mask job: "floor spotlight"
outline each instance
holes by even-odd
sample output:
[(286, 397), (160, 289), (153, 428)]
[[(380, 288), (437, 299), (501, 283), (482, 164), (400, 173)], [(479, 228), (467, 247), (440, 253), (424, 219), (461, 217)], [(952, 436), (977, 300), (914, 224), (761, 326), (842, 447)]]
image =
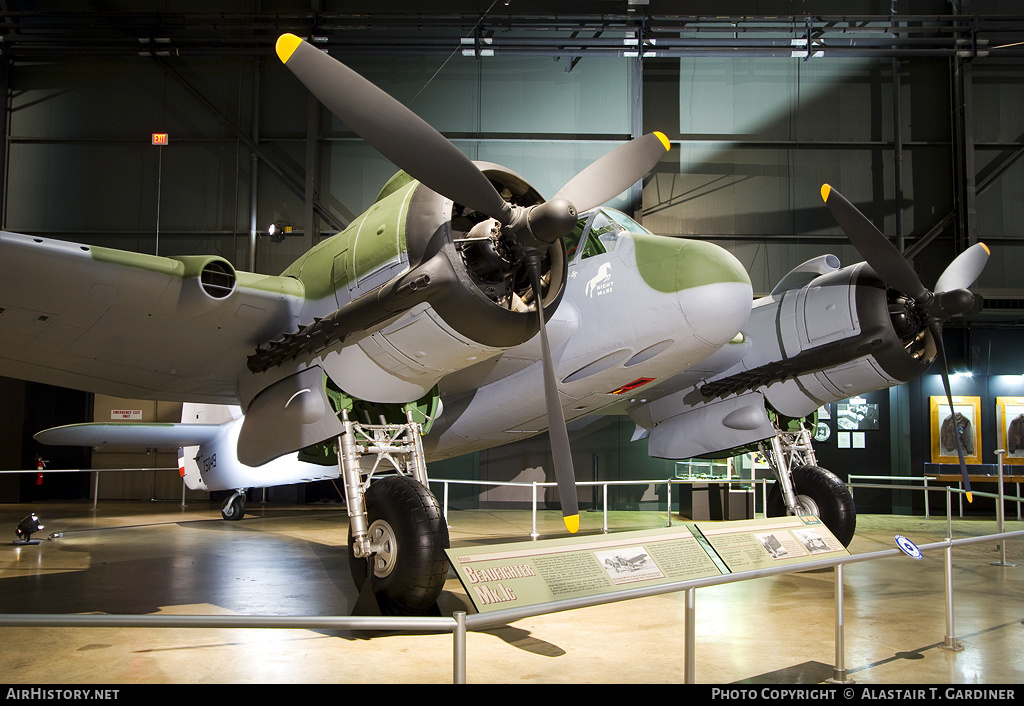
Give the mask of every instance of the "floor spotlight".
[(43, 525), (41, 524), (37, 515), (33, 512), (19, 523), (16, 529), (16, 534), (19, 539), (13, 542), (14, 545), (24, 545), (41, 544), (40, 540), (31, 540), (31, 535), (39, 530), (43, 529)]

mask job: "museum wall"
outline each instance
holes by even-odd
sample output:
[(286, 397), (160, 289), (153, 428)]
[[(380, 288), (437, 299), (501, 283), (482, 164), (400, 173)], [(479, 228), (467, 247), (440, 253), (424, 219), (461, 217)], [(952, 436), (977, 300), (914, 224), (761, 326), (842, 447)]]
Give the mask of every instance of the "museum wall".
[[(125, 472), (107, 471), (99, 472), (98, 495), (99, 499), (121, 499), (125, 498), (158, 500), (205, 499), (210, 495), (206, 492), (185, 489), (178, 471), (178, 447), (158, 447), (142, 448), (106, 444), (92, 448), (92, 469), (133, 469)], [(127, 400), (106, 395), (95, 394), (93, 403), (92, 420), (99, 422), (175, 423), (181, 421), (181, 404), (143, 400)]]
[[(641, 204), (620, 199), (616, 205), (641, 213), (646, 225), (657, 232), (709, 238), (726, 245), (749, 267), (757, 292), (766, 292), (791, 267), (827, 250), (849, 263), (859, 260), (822, 206), (818, 190), (825, 181), (839, 188), (889, 234), (921, 235), (952, 209), (950, 61), (931, 57), (899, 61), (899, 126), (894, 121), (892, 60), (882, 58), (728, 58), (713, 56), (642, 61), (642, 91), (635, 87), (628, 58), (588, 57), (575, 63), (546, 57), (452, 58), (354, 57), (349, 62), (444, 132), (472, 158), (506, 164), (547, 194), (632, 132), (636, 100), (640, 100), (641, 130), (664, 130), (675, 144), (646, 184)], [(276, 273), (333, 229), (319, 216), (307, 225), (306, 171), (312, 160), (316, 196), (342, 225), (367, 207), (396, 168), (364, 145), (316, 103), (274, 57), (78, 58), (10, 67), (11, 101), (3, 228), (146, 252), (155, 251), (158, 225), (162, 254), (217, 253), (244, 267), (249, 263), (251, 229), (257, 231), (256, 264), (260, 272)], [(980, 174), (1011, 150), (1022, 133), (1021, 64), (987, 57), (973, 62), (973, 111), (977, 164)], [(1016, 164), (977, 197), (978, 238), (1016, 244), (1024, 171)], [(1013, 246), (982, 277), (981, 288), (997, 288), (1023, 263)], [(919, 257), (922, 274), (935, 278), (954, 249), (943, 236)], [(265, 236), (272, 222), (289, 223), (293, 235), (280, 244)], [(149, 138), (157, 130), (170, 134), (168, 147), (152, 147)], [(902, 169), (901, 217), (897, 221), (896, 166)], [(892, 145), (898, 128), (904, 146), (897, 166)], [(259, 159), (239, 133), (253, 137), (266, 159)]]
[[(766, 293), (789, 269), (812, 257), (833, 252), (846, 264), (860, 260), (820, 202), (820, 184), (833, 183), (889, 235), (905, 234), (912, 243), (955, 208), (952, 63), (946, 58), (794, 57), (764, 59), (706, 56), (637, 60), (618, 57), (453, 57), (397, 55), (341, 57), (448, 135), (469, 157), (508, 165), (549, 196), (584, 166), (637, 131), (663, 130), (674, 147), (645, 182), (640, 201), (621, 196), (613, 205), (634, 212), (655, 232), (713, 240), (731, 250), (749, 270), (756, 294)], [(368, 207), (395, 168), (328, 114), (270, 52), (271, 36), (265, 52), (250, 56), (71, 56), (10, 64), (4, 77), (10, 89), (1, 227), (7, 230), (161, 255), (219, 253), (240, 267), (273, 274)], [(974, 59), (967, 108), (979, 181), (1013, 158), (1024, 139), (1024, 61), (988, 56)], [(823, 463), (844, 477), (868, 467), (890, 466), (895, 475), (919, 475), (928, 456), (923, 433), (933, 383), (927, 377), (896, 392), (876, 393), (887, 420), (863, 450), (822, 445)], [(975, 237), (991, 245), (993, 256), (976, 289), (988, 300), (1021, 297), (1024, 165), (1017, 161), (977, 193)], [(607, 429), (578, 432), (575, 452), (579, 479), (667, 477), (673, 464), (647, 458), (643, 442), (629, 442), (633, 423), (614, 418)], [(982, 408), (988, 416), (998, 396), (994, 380), (1020, 356), (1024, 305), (987, 312), (980, 302), (970, 321), (972, 361), (1002, 361), (985, 374)], [(543, 438), (446, 462), (434, 476), (540, 479), (545, 465)], [(781, 13), (890, 13), (889, 0), (697, 3), (690, 9), (749, 15)], [(24, 385), (2, 381), (8, 404), (0, 462), (12, 468), (36, 451), (15, 420)], [(917, 254), (913, 264), (929, 285), (962, 247), (948, 230)], [(109, 493), (131, 497), (180, 494), (173, 475), (167, 487), (143, 479), (110, 487)], [(897, 2), (900, 12), (947, 14), (951, 6), (941, 0)], [(965, 11), (996, 14), (1018, 12), (1013, 1), (964, 2)], [(265, 232), (273, 221), (291, 225), (291, 235), (276, 243)], [(485, 500), (522, 502), (521, 496), (494, 490)], [(981, 433), (988, 459), (994, 449), (994, 427)], [(150, 144), (152, 132), (169, 133), (166, 148)], [(483, 11), (490, 2), (444, 4)], [(892, 501), (895, 508), (917, 507), (915, 497)], [(116, 463), (113, 457), (93, 452), (92, 463)], [(629, 504), (631, 491), (617, 491), (616, 501)], [(651, 0), (649, 12), (664, 11), (666, 4)], [(313, 198), (331, 218), (313, 213)], [(163, 459), (134, 457), (131, 465)]]

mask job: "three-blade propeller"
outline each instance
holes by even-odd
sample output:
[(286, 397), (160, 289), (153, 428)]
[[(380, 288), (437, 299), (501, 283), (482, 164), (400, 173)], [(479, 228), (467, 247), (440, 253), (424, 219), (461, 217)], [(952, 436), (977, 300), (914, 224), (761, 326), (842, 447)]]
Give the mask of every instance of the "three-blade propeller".
[(463, 206), (496, 220), (516, 244), (529, 275), (537, 304), (545, 386), (545, 396), (555, 475), (566, 528), (571, 532), (578, 530), (579, 520), (575, 478), (564, 417), (546, 331), (541, 278), (541, 262), (549, 247), (571, 232), (576, 225), (578, 213), (595, 208), (623, 192), (649, 172), (670, 147), (663, 133), (651, 133), (616, 148), (572, 178), (552, 199), (534, 206), (520, 207), (507, 203), (473, 162), (440, 133), (381, 89), (295, 35), (283, 34), (276, 43), (277, 56), (326, 107), (380, 153), (425, 186)]
[[(942, 325), (949, 317), (969, 311), (975, 299), (969, 289), (985, 267), (991, 251), (982, 243), (978, 243), (965, 250), (948, 266), (936, 282), (934, 291), (928, 290), (922, 283), (909, 263), (884, 235), (854, 206), (843, 196), (826, 184), (821, 189), (822, 197), (841, 228), (877, 275), (887, 284), (913, 300), (915, 309), (930, 331), (936, 348), (944, 390), (951, 415), (955, 413), (942, 337)], [(954, 434), (962, 476), (968, 502), (973, 500), (969, 479), (959, 434)]]

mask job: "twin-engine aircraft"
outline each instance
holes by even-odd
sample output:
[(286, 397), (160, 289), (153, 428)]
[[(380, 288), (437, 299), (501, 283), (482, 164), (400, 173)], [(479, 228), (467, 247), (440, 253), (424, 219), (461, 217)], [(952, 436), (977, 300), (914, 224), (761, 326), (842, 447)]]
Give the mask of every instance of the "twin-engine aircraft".
[(827, 402), (910, 381), (942, 357), (941, 323), (971, 306), (970, 287), (989, 255), (982, 244), (962, 252), (929, 292), (888, 240), (838, 192), (823, 187), (825, 203), (868, 262), (842, 268), (831, 255), (812, 260), (790, 272), (767, 297), (754, 300), (748, 274), (732, 254), (710, 243), (656, 235), (604, 204), (644, 177), (670, 147), (665, 136), (655, 132), (623, 145), (589, 166), (547, 201), (520, 176), (498, 165), (472, 162), (443, 136), (375, 86), (298, 37), (285, 34), (276, 43), (280, 59), (332, 112), (402, 170), (383, 187), (374, 204), (345, 230), (316, 246), (277, 277), (241, 272), (221, 257), (161, 257), (0, 233), (0, 374), (129, 398), (184, 401), (182, 425), (84, 424), (44, 431), (36, 439), (57, 444), (135, 443), (181, 447), (181, 472), (189, 488), (236, 491), (224, 505), (225, 519), (242, 517), (246, 488), (342, 477), (350, 520), (350, 566), (357, 586), (369, 581), (383, 612), (420, 614), (433, 604), (446, 578), (447, 529), (437, 502), (427, 488), (426, 463), (548, 431), (562, 512), (569, 532), (578, 529), (578, 506), (566, 422), (615, 407), (630, 414), (654, 457), (724, 456), (760, 446), (777, 474), (768, 512), (817, 514), (845, 545), (854, 536), (856, 517), (852, 497), (841, 480), (817, 465), (803, 419)]

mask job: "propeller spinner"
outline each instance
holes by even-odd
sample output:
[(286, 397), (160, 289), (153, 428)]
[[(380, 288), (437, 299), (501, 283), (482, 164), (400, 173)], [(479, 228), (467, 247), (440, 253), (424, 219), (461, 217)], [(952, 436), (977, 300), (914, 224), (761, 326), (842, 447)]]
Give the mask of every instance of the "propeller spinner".
[(559, 400), (554, 366), (547, 340), (544, 310), (540, 303), (540, 261), (550, 245), (569, 234), (577, 223), (577, 213), (592, 209), (617, 196), (646, 175), (670, 147), (663, 133), (651, 133), (616, 148), (572, 178), (551, 200), (527, 208), (508, 203), (470, 159), (425, 121), (363, 77), (293, 34), (283, 34), (276, 43), (277, 56), (326, 107), (381, 154), (430, 189), (497, 222), (525, 266), (536, 294), (545, 384), (545, 397), (554, 468), (565, 524), (570, 533), (578, 530), (579, 520), (575, 478), (564, 417)]
[[(942, 327), (945, 321), (955, 315), (965, 313), (973, 306), (974, 296), (968, 289), (982, 272), (990, 254), (989, 248), (982, 243), (978, 243), (965, 250), (949, 265), (936, 282), (934, 291), (928, 290), (922, 283), (908, 262), (892, 244), (862, 213), (837, 191), (825, 183), (821, 189), (822, 198), (840, 226), (865, 260), (885, 283), (911, 299), (914, 313), (930, 331), (936, 347), (944, 390), (951, 413), (954, 412), (946, 358), (942, 338)], [(974, 501), (959, 435), (955, 435), (962, 476), (968, 502)]]

